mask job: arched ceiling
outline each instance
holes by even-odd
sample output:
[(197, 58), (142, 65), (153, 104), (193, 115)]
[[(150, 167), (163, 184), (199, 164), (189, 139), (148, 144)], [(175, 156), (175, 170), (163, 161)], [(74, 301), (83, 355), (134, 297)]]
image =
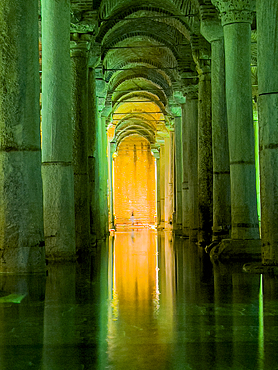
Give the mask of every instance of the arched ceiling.
[(167, 134), (167, 124), (171, 117), (169, 109), (169, 102), (173, 94), (174, 89), (179, 88), (184, 74), (196, 74), (190, 45), (191, 26), (175, 4), (168, 0), (162, 2), (154, 1), (102, 1), (99, 10), (100, 26), (96, 40), (101, 46), (101, 57), (104, 79), (108, 85), (106, 100), (111, 102), (112, 111), (109, 120), (116, 127), (114, 138), (118, 144), (127, 136), (138, 134), (144, 137), (152, 144)]
[[(163, 139), (171, 127), (172, 114), (170, 108), (177, 91), (181, 92), (183, 87), (196, 82), (197, 73), (193, 55), (201, 44), (206, 43), (200, 33), (200, 18), (217, 14), (210, 0), (83, 0), (71, 0), (72, 14), (82, 25), (89, 15), (94, 14), (95, 20), (94, 29), (90, 31), (95, 43), (100, 46), (100, 63), (98, 67), (102, 72), (102, 76), (105, 86), (105, 105), (109, 107), (108, 124), (113, 127), (114, 137), (118, 144), (127, 136), (138, 134), (144, 137), (152, 144)], [(211, 46), (207, 43), (205, 53), (207, 58)]]

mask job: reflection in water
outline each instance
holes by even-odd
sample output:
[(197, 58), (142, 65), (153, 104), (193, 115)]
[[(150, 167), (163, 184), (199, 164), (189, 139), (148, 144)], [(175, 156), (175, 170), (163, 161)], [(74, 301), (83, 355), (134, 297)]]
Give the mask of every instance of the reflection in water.
[[(163, 263), (168, 270), (169, 274), (165, 274), (165, 269), (159, 271), (158, 264), (158, 250), (156, 239), (156, 233), (152, 231), (135, 231), (134, 234), (125, 232), (116, 234), (113, 253), (113, 271), (111, 268), (108, 279), (112, 281), (113, 293), (109, 315), (107, 340), (108, 344), (108, 362), (112, 368), (120, 369), (126, 367), (130, 369), (145, 369), (156, 364), (156, 368), (165, 368), (167, 360), (167, 351), (165, 351), (165, 343), (171, 341), (172, 325), (171, 321), (172, 313), (168, 309), (172, 310), (173, 296), (173, 289), (167, 279), (171, 279), (171, 258), (165, 261), (163, 253)], [(163, 307), (160, 306), (160, 295), (159, 288), (163, 297)], [(169, 245), (165, 244), (165, 248), (170, 258)], [(161, 281), (158, 280), (160, 271), (163, 275)]]
[(218, 264), (212, 265), (204, 251), (182, 239), (172, 240), (170, 234), (144, 230), (137, 230), (132, 233), (118, 232), (99, 248), (101, 253), (97, 253), (84, 263), (48, 265), (48, 277), (28, 276), (0, 276), (0, 370), (23, 370), (27, 369), (50, 370), (159, 369), (198, 370), (206, 369), (263, 370), (278, 369), (277, 335), (278, 323), (278, 278), (242, 273), (242, 265), (225, 266)]

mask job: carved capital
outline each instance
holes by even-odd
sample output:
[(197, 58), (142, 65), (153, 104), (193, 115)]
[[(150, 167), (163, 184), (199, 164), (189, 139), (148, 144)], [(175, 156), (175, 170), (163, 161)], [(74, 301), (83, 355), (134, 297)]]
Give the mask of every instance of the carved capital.
[(220, 12), (221, 22), (223, 26), (228, 24), (235, 23), (252, 23), (254, 12), (255, 10), (256, 0), (212, 0), (213, 5), (214, 5), (218, 8)]
[(71, 19), (71, 32), (74, 33), (78, 32), (79, 33), (89, 33), (95, 37), (98, 31), (98, 16), (96, 11), (87, 11), (82, 14), (82, 18), (80, 15), (79, 18), (76, 14), (72, 14)]
[(160, 147), (156, 144), (152, 144), (151, 146), (151, 150), (152, 154), (156, 160), (159, 160), (160, 158)]
[(191, 99), (198, 99), (198, 85), (190, 85), (183, 88), (183, 93), (186, 97), (186, 100)]
[(71, 33), (70, 49), (70, 53), (71, 57), (88, 57), (91, 43), (90, 39), (91, 38), (86, 35), (82, 35), (76, 33), (72, 34)]
[(223, 28), (220, 21), (218, 12), (212, 4), (208, 5), (200, 5), (201, 22), (200, 27), (200, 31), (204, 38), (210, 43), (214, 41), (219, 40), (224, 37), (223, 36)]

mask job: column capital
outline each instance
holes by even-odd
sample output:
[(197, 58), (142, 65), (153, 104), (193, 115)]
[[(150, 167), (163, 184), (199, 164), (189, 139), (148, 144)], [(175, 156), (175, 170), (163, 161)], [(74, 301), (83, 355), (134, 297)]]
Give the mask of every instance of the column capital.
[(193, 34), (191, 37), (191, 42), (192, 54), (194, 61), (196, 65), (196, 69), (198, 73), (199, 77), (203, 78), (205, 74), (210, 75), (210, 68), (211, 48), (209, 42), (201, 35)]
[(152, 155), (153, 155), (155, 159), (159, 159), (160, 157), (160, 145), (157, 143), (153, 144), (151, 144), (151, 149)]
[(252, 23), (254, 12), (255, 10), (256, 0), (212, 0), (213, 5), (217, 7), (220, 12), (221, 22), (223, 26), (233, 23)]
[(117, 142), (113, 140), (111, 141), (110, 142), (110, 150), (112, 156), (116, 151), (117, 147)]
[(75, 33), (71, 34), (70, 49), (70, 56), (73, 57), (83, 56), (86, 57), (90, 54), (89, 53), (91, 42), (90, 36), (85, 34), (79, 35), (81, 34)]
[(196, 85), (190, 85), (183, 88), (183, 93), (186, 97), (186, 100), (191, 99), (198, 99), (198, 84)]
[(72, 11), (71, 16), (71, 24), (70, 26), (72, 34), (77, 32), (82, 34), (86, 33), (90, 33), (92, 35), (97, 35), (98, 31), (98, 12), (95, 10), (91, 10), (82, 13), (82, 17), (79, 16), (81, 15), (74, 14)]
[(200, 5), (200, 12), (201, 16), (200, 31), (204, 38), (210, 43), (221, 39), (224, 37), (223, 32), (223, 28), (220, 21), (217, 10), (216, 9), (212, 4), (208, 5)]

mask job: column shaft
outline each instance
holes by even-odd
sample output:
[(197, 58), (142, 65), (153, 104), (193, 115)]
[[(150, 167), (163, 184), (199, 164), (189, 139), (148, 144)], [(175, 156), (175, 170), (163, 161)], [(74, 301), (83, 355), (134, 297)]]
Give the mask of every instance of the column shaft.
[(50, 259), (70, 259), (75, 258), (75, 226), (74, 203), (74, 186), (72, 160), (72, 130), (71, 119), (70, 60), (70, 1), (58, 2), (51, 0), (42, 1), (42, 67), (43, 71), (42, 80), (42, 170), (44, 201), (44, 225), (46, 245), (46, 256)]
[(169, 221), (170, 217), (169, 212), (169, 179), (168, 181), (169, 175), (170, 166), (169, 161), (170, 142), (170, 138), (169, 137), (165, 137), (164, 139), (165, 147), (165, 228), (169, 228)]
[(156, 216), (157, 214), (156, 218), (157, 228), (161, 227), (160, 226), (161, 220), (161, 212), (160, 193), (160, 161), (159, 152), (154, 154), (156, 161), (155, 160), (156, 170)]
[(181, 233), (182, 231), (182, 150), (181, 127), (182, 121), (181, 117), (175, 117), (175, 166), (176, 172), (175, 170), (176, 184), (176, 210), (175, 225), (175, 229), (177, 233)]
[(189, 198), (188, 175), (188, 140), (187, 127), (188, 123), (186, 119), (186, 105), (185, 103), (181, 105), (182, 109), (182, 232), (184, 236), (189, 237), (189, 224), (190, 220), (189, 211)]
[(232, 23), (224, 25), (225, 50), (226, 72), (226, 87), (229, 141), (231, 189), (231, 208), (232, 230), (231, 235), (232, 239), (259, 239), (259, 234), (256, 200), (256, 186), (255, 169), (254, 146), (254, 137), (252, 115), (251, 69), (251, 30), (250, 23)]
[(163, 228), (165, 227), (165, 147), (164, 143), (161, 143), (160, 148), (160, 195), (160, 213), (161, 211), (160, 227)]
[(213, 179), (212, 169), (212, 132), (211, 109), (211, 80), (209, 71), (201, 71), (199, 78), (199, 88), (198, 111), (198, 172), (199, 194), (198, 198), (199, 218), (199, 231), (198, 240), (199, 244), (205, 246), (209, 244), (211, 240), (213, 213), (213, 187), (212, 183)]
[(189, 236), (192, 241), (196, 241), (197, 239), (199, 223), (198, 210), (198, 103), (197, 94), (192, 96), (191, 94), (187, 94), (186, 101), (186, 123), (187, 121), (186, 129), (187, 127), (186, 133), (188, 137), (188, 173), (189, 211)]
[(100, 125), (98, 133), (98, 165), (99, 187), (99, 203), (100, 217), (99, 238), (103, 239), (107, 236), (108, 230), (108, 214), (107, 191), (107, 184), (108, 168), (107, 147), (106, 122), (106, 117), (101, 117), (100, 122), (99, 120)]
[(42, 196), (39, 106), (39, 65), (38, 44), (39, 40), (38, 31), (38, 2), (21, 0), (1, 0), (0, 7), (1, 41), (0, 46), (0, 130), (1, 134), (0, 159), (0, 247), (1, 251), (0, 266), (0, 272), (17, 273), (40, 273), (45, 271), (45, 255), (43, 225), (43, 203)]
[(274, 0), (257, 0), (258, 55), (259, 113), (260, 160), (261, 184), (261, 216), (262, 238), (262, 256), (264, 264), (278, 264), (278, 231), (277, 227), (278, 219), (278, 149), (278, 129), (277, 125), (278, 119), (278, 67), (277, 63), (278, 53), (278, 38), (277, 21), (278, 3)]
[(212, 140), (213, 162), (213, 240), (218, 240), (229, 237), (231, 221), (231, 199), (230, 176), (229, 151), (227, 117), (226, 97), (225, 84), (225, 66), (224, 41), (223, 37), (211, 42), (211, 72), (212, 94)]
[(167, 177), (168, 178), (169, 194), (169, 212), (168, 210), (169, 216), (169, 223), (173, 228), (173, 223), (174, 203), (174, 157), (175, 159), (174, 152), (174, 132), (170, 130), (170, 139), (169, 158), (169, 173)]
[(96, 93), (95, 72), (94, 68), (89, 68), (88, 81), (88, 189), (90, 221), (90, 230), (91, 242), (93, 246), (96, 242), (96, 231), (98, 227), (97, 223), (95, 210), (97, 202), (97, 196), (98, 190), (96, 186), (96, 172), (95, 174), (96, 162), (95, 151), (97, 136), (97, 100)]
[(79, 252), (84, 251), (89, 248), (90, 220), (89, 216), (88, 185), (88, 59), (88, 45), (86, 41), (82, 42), (71, 41), (71, 48), (72, 82), (72, 111), (73, 133), (73, 157), (74, 179), (75, 213), (76, 247)]

